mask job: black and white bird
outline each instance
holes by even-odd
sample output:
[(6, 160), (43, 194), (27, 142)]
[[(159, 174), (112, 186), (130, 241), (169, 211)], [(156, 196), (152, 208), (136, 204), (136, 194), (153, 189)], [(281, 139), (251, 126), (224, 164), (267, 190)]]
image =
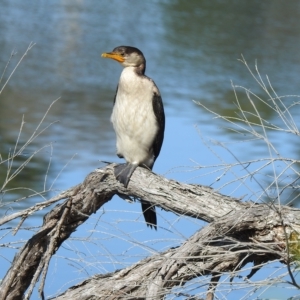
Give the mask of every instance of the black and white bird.
[[(117, 156), (126, 160), (126, 164), (122, 164), (115, 167), (115, 173), (117, 180), (127, 187), (131, 176), (135, 169), (139, 166), (152, 170), (154, 163), (160, 152), (164, 137), (165, 119), (164, 110), (161, 95), (156, 85), (153, 80), (145, 75), (146, 63), (145, 57), (139, 49), (128, 46), (120, 46), (115, 48), (112, 52), (102, 54), (102, 57), (113, 59), (120, 63), (124, 68), (121, 74), (116, 93), (113, 110), (111, 118), (116, 135)], [(148, 226), (156, 228), (157, 226), (155, 207), (148, 201), (141, 200), (143, 213)]]

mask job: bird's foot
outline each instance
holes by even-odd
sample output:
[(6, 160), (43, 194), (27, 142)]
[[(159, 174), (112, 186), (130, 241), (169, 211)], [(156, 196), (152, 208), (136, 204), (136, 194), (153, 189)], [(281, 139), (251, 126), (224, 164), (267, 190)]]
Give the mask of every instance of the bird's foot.
[(136, 168), (138, 166), (130, 163), (126, 163), (124, 164), (120, 164), (115, 167), (114, 168), (114, 173), (117, 180), (121, 183), (127, 188), (128, 185), (133, 172)]

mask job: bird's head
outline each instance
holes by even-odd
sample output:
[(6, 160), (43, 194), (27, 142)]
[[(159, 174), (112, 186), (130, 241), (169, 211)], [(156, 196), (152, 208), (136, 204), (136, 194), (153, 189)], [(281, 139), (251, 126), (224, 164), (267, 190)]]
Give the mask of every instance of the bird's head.
[(103, 52), (102, 57), (106, 58), (110, 58), (115, 60), (122, 64), (125, 67), (136, 67), (145, 66), (146, 62), (143, 53), (138, 49), (134, 47), (128, 46), (120, 46), (115, 48), (112, 52), (104, 53)]

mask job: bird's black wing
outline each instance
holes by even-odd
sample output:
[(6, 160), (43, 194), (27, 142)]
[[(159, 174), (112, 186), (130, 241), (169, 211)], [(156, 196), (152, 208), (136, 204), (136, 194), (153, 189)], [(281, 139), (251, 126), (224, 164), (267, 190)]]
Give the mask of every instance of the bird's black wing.
[(165, 121), (165, 117), (162, 99), (159, 93), (155, 92), (153, 95), (153, 110), (157, 121), (158, 127), (158, 131), (155, 138), (153, 146), (153, 150), (155, 158), (155, 161), (158, 156), (160, 152), (162, 145), (164, 137)]
[[(116, 98), (118, 91), (118, 84), (116, 90), (116, 91), (113, 102), (113, 107), (115, 104)], [(117, 152), (117, 156), (120, 158), (124, 158), (122, 154), (118, 153)]]
[(116, 92), (114, 97), (113, 106), (114, 106), (116, 99), (116, 98), (118, 91), (118, 86), (117, 84)]

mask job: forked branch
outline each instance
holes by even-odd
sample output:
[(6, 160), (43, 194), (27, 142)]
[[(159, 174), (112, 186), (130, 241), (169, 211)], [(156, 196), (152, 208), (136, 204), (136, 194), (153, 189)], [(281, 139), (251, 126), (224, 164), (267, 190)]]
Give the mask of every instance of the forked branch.
[(43, 287), (49, 261), (51, 257), (76, 228), (84, 222), (115, 194), (130, 196), (145, 199), (166, 210), (204, 220), (210, 223), (179, 247), (146, 259), (126, 269), (110, 274), (93, 277), (67, 291), (56, 299), (82, 299), (83, 293), (94, 299), (136, 299), (141, 298), (158, 299), (166, 295), (171, 288), (182, 285), (195, 277), (204, 276), (212, 276), (211, 286), (208, 287), (208, 297), (212, 297), (217, 281), (218, 276), (227, 272), (233, 273), (242, 268), (246, 263), (251, 262), (258, 268), (258, 262), (262, 263), (275, 260), (285, 263), (289, 260), (286, 255), (286, 241), (282, 224), (282, 218), (286, 226), (285, 231), (289, 236), (291, 232), (300, 232), (300, 217), (299, 210), (281, 206), (281, 216), (272, 208), (264, 204), (245, 203), (238, 200), (220, 194), (209, 188), (203, 186), (183, 184), (161, 177), (142, 168), (138, 168), (134, 173), (127, 190), (117, 182), (113, 174), (113, 164), (88, 174), (84, 182), (65, 192), (49, 202), (65, 199), (65, 202), (58, 205), (45, 216), (43, 225), (39, 232), (31, 238), (16, 256), (0, 287), (0, 299), (21, 299), (28, 288), (25, 299), (29, 299), (33, 287), (42, 274), (42, 282), (40, 288), (40, 293), (43, 297)]

